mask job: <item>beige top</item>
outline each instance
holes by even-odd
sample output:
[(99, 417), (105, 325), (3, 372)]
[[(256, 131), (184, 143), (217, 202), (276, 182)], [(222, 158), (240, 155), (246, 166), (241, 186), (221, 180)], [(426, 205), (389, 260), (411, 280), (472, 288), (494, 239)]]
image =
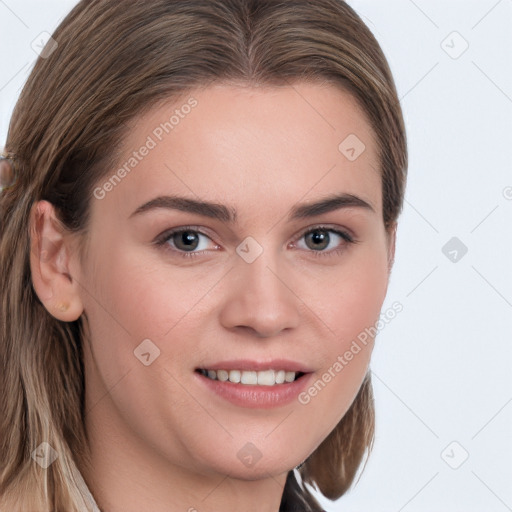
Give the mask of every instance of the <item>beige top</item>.
[(73, 474), (76, 480), (77, 484), (84, 499), (87, 511), (96, 512), (101, 512), (96, 502), (89, 489), (76, 465), (72, 464)]

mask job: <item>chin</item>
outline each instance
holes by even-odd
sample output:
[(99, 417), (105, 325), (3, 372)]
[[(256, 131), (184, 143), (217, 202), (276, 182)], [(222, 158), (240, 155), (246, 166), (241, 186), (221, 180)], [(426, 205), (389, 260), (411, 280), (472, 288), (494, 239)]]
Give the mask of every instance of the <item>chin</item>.
[(235, 479), (249, 481), (253, 481), (280, 475), (287, 473), (300, 463), (300, 461), (295, 464), (292, 460), (286, 463), (272, 459), (268, 459), (264, 460), (263, 457), (255, 462), (241, 462), (237, 457), (235, 461), (231, 458), (220, 461), (210, 461), (209, 465), (205, 460), (205, 465), (209, 467), (211, 471), (225, 475), (229, 475), (230, 478)]

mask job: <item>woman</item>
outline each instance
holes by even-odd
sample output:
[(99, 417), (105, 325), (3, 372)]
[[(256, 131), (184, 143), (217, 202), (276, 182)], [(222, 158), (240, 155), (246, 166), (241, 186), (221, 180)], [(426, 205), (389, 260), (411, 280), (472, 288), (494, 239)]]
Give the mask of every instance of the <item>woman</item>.
[(322, 510), (306, 485), (315, 486), (327, 499), (338, 499), (349, 487), (373, 441), (374, 411), (369, 368), (373, 337), (360, 336), (378, 321), (393, 261), (397, 221), (403, 202), (407, 162), (405, 129), (393, 79), (377, 41), (354, 11), (341, 0), (189, 0), (113, 1), (82, 0), (62, 22), (28, 79), (12, 116), (3, 163), (4, 176), (13, 176), (0, 195), (1, 326), (0, 509), (16, 511), (49, 511), (232, 510), (261, 511)]

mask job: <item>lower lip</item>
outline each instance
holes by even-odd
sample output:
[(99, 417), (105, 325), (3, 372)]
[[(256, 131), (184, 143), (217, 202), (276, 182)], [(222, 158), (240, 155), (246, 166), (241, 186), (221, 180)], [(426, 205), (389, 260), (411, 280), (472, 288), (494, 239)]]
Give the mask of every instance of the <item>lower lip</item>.
[(306, 388), (312, 377), (313, 373), (305, 374), (291, 383), (284, 383), (271, 386), (255, 385), (249, 385), (216, 380), (211, 379), (195, 371), (196, 378), (211, 391), (223, 398), (236, 405), (241, 407), (267, 409), (286, 405), (298, 399), (298, 395)]

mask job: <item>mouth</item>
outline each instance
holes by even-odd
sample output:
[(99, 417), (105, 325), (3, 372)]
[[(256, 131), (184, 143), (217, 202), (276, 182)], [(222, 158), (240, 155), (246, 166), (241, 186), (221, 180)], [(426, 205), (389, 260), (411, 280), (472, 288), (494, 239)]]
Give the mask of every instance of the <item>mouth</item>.
[(262, 361), (242, 359), (214, 362), (204, 362), (202, 366), (195, 368), (194, 372), (198, 378), (197, 381), (199, 386), (208, 393), (212, 393), (238, 407), (246, 408), (267, 409), (286, 406), (296, 402), (298, 396), (312, 381), (315, 375), (315, 370), (307, 364), (286, 359), (277, 359)]
[(215, 370), (211, 369), (199, 368), (194, 371), (211, 380), (235, 384), (239, 384), (251, 386), (279, 386), (297, 381), (297, 380), (307, 374), (303, 372), (287, 371), (283, 369), (270, 369), (258, 371), (253, 371), (233, 369), (221, 369)]

